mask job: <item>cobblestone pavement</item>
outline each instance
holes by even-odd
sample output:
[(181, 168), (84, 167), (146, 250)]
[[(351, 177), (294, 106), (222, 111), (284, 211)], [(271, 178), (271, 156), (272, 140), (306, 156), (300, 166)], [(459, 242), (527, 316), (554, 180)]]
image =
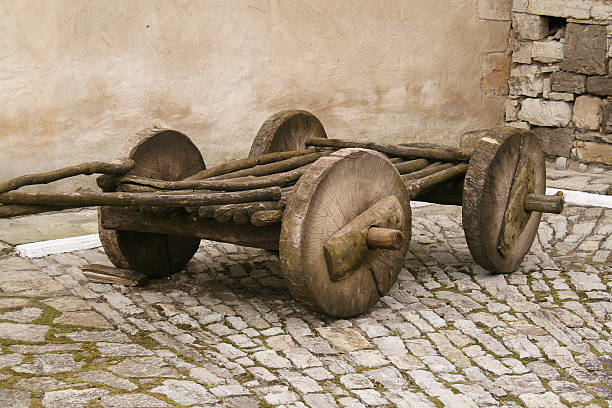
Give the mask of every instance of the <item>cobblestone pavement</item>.
[(574, 190), (606, 195), (612, 195), (612, 170), (606, 170), (602, 168), (596, 167), (583, 172), (569, 169), (565, 170), (559, 170), (551, 167), (547, 167), (547, 186), (555, 188)]
[(78, 266), (85, 263), (109, 263), (100, 249), (61, 254), (30, 261), (11, 255), (0, 257), (0, 344), (0, 407), (166, 407), (170, 406), (235, 407), (422, 407), (517, 406), (538, 407), (577, 406), (606, 407), (612, 402), (612, 256), (612, 209), (569, 207), (562, 216), (546, 215), (535, 244), (518, 273), (492, 276), (474, 264), (464, 241), (459, 207), (429, 206), (414, 209), (412, 247), (396, 285), (369, 313), (349, 320), (332, 320), (308, 311), (292, 299), (283, 282), (276, 256), (269, 252), (203, 241), (202, 247), (183, 273), (136, 288), (87, 283)]

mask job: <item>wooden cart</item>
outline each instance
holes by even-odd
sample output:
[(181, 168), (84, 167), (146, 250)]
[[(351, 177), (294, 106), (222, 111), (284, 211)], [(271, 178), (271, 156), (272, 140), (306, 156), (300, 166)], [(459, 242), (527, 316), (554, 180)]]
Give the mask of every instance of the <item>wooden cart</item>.
[[(465, 235), (472, 256), (479, 265), (496, 274), (515, 271), (532, 245), (542, 212), (562, 212), (563, 196), (545, 196), (545, 158), (532, 132), (506, 127), (490, 129), (473, 150), (425, 144), (387, 145), (328, 139), (320, 120), (307, 111), (293, 110), (276, 113), (264, 123), (253, 142), (249, 157), (207, 169), (199, 149), (182, 133), (164, 129), (149, 129), (128, 140), (116, 163), (89, 163), (39, 175), (23, 176), (0, 184), (0, 217), (99, 204), (99, 233), (106, 254), (116, 267), (133, 269), (150, 277), (163, 277), (182, 269), (197, 251), (201, 238), (278, 251), (285, 281), (293, 296), (311, 309), (335, 317), (350, 317), (366, 311), (391, 289), (401, 269), (411, 236), (411, 199), (436, 203), (462, 205)], [(11, 191), (24, 185), (47, 182), (73, 175), (103, 173), (97, 180), (103, 193), (27, 193)]]

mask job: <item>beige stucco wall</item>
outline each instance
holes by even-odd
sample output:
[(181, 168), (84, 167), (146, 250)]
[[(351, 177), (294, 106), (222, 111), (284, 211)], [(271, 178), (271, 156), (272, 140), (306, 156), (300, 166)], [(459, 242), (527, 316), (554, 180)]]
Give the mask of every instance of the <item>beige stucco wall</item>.
[(284, 1), (274, 0), (131, 1), (117, 0), (18, 0), (0, 0), (0, 175), (5, 178), (32, 171), (41, 171), (80, 161), (112, 158), (123, 140), (133, 132), (158, 123), (187, 133), (200, 147), (208, 165), (245, 156), (260, 125), (270, 114), (289, 107), (310, 110), (321, 119), (330, 137), (370, 139), (396, 143), (413, 140), (457, 144), (459, 135), (467, 130), (490, 126), (503, 122), (503, 98), (482, 92), (483, 68), (495, 77), (505, 72), (503, 68), (487, 66), (485, 52), (502, 52), (507, 48), (509, 21), (487, 21), (479, 17), (477, 0)]

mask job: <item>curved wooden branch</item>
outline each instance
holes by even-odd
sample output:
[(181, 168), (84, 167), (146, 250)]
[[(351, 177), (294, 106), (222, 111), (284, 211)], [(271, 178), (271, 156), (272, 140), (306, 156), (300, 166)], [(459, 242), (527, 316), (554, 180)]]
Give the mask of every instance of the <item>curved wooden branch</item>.
[(23, 175), (0, 183), (0, 193), (11, 191), (27, 185), (45, 184), (62, 179), (78, 175), (88, 175), (96, 173), (112, 175), (123, 175), (131, 170), (136, 165), (132, 159), (117, 163), (95, 162), (89, 162), (63, 168), (46, 173), (30, 174)]

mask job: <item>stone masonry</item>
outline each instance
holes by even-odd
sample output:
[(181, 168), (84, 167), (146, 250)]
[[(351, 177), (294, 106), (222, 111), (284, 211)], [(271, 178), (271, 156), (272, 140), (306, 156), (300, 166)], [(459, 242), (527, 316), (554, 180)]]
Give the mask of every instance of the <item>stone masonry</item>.
[(86, 263), (109, 263), (100, 249), (78, 251), (29, 260), (11, 254), (0, 256), (0, 407), (91, 408), (195, 407), (244, 408), (408, 407), (412, 408), (513, 407), (608, 407), (612, 402), (612, 209), (567, 207), (562, 215), (544, 215), (535, 243), (518, 271), (507, 275), (491, 275), (472, 262), (461, 226), (461, 207), (431, 205), (413, 209), (413, 233), (409, 252), (396, 284), (371, 311), (355, 318), (335, 320), (308, 311), (292, 298), (282, 280), (277, 256), (270, 252), (205, 241), (184, 271), (137, 288), (88, 283), (79, 268)]
[[(578, 162), (612, 165), (612, 71), (611, 67), (612, 45), (612, 2), (599, 0), (512, 0), (512, 66), (508, 80), (509, 92), (505, 113), (507, 125), (530, 129), (537, 135), (544, 150), (549, 156), (571, 158), (577, 166)], [(561, 167), (565, 166), (566, 160), (560, 160)]]

